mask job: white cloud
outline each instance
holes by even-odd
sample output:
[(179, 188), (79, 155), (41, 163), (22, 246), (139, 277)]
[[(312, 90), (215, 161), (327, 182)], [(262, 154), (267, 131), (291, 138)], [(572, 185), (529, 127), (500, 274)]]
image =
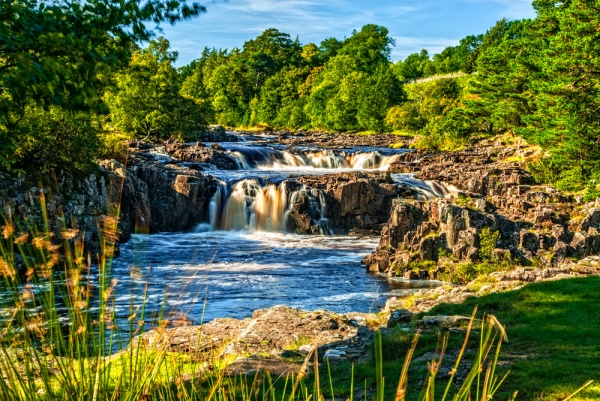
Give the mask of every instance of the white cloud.
[(470, 34), (482, 33), (502, 17), (514, 19), (535, 16), (529, 0), (339, 0), (229, 0), (214, 0), (205, 4), (208, 10), (206, 14), (192, 20), (180, 23), (173, 27), (164, 27), (164, 34), (171, 42), (172, 48), (180, 52), (180, 63), (187, 63), (199, 55), (203, 47), (231, 48), (242, 46), (245, 41), (257, 36), (266, 29), (273, 27), (290, 34), (294, 39), (297, 35), (302, 43), (314, 42), (318, 43), (324, 38), (333, 36), (341, 39), (350, 35), (354, 29), (358, 30), (365, 24), (373, 23), (385, 26), (396, 41), (392, 54), (393, 59), (402, 58), (425, 47), (431, 54), (441, 51), (445, 46), (457, 44), (459, 39)]

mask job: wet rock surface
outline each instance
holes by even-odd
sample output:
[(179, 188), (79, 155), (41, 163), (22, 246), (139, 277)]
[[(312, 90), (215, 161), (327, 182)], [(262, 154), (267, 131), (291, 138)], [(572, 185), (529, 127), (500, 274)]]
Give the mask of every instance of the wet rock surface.
[[(387, 172), (351, 172), (318, 176), (303, 176), (298, 179), (299, 182), (312, 188), (322, 191), (325, 197), (326, 205), (325, 216), (328, 228), (334, 233), (346, 233), (352, 230), (369, 230), (378, 232), (389, 217), (389, 214), (393, 199), (397, 197), (398, 190), (396, 185)], [(299, 232), (307, 232), (302, 215), (301, 208), (294, 208), (294, 219), (299, 220)]]

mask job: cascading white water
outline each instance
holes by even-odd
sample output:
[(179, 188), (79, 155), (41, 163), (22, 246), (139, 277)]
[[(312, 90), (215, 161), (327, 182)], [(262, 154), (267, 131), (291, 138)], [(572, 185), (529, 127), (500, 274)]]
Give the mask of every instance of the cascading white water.
[(260, 169), (278, 170), (305, 169), (317, 168), (322, 169), (342, 169), (373, 170), (377, 169), (382, 170), (386, 170), (393, 161), (397, 159), (397, 155), (385, 156), (376, 151), (360, 153), (335, 152), (330, 150), (323, 151), (302, 153), (283, 152), (281, 157), (269, 163), (259, 166)]
[(296, 184), (293, 189), (288, 188), (288, 182), (284, 181), (279, 184), (269, 183), (263, 184), (256, 179), (245, 179), (234, 183), (229, 189), (227, 184), (222, 182), (210, 203), (209, 210), (209, 220), (212, 229), (227, 230), (272, 231), (291, 231), (289, 218), (293, 205), (306, 198), (308, 204), (309, 213), (318, 223), (323, 234), (328, 233), (326, 226), (326, 204), (324, 194), (319, 190)]
[(239, 169), (284, 170), (329, 169), (385, 170), (389, 169), (390, 164), (397, 159), (398, 154), (384, 155), (377, 151), (354, 152), (339, 150), (281, 150), (270, 148), (245, 148), (239, 147), (231, 150), (231, 154), (238, 163)]
[(415, 174), (392, 174), (392, 177), (399, 186), (409, 188), (417, 193), (419, 199), (429, 200), (439, 198), (446, 198), (455, 196), (458, 191), (455, 187), (434, 181), (423, 181), (415, 178)]

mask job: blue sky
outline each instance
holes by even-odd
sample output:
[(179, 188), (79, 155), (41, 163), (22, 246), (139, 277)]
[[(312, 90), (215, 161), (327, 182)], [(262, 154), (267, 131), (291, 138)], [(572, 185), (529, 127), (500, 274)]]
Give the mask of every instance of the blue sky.
[(511, 19), (531, 18), (535, 16), (530, 0), (356, 0), (215, 0), (203, 4), (207, 7), (207, 13), (192, 20), (181, 22), (173, 26), (162, 26), (162, 33), (171, 43), (171, 48), (179, 52), (178, 65), (186, 64), (198, 57), (204, 47), (228, 48), (241, 47), (245, 41), (254, 38), (267, 28), (273, 27), (300, 39), (301, 44), (312, 42), (317, 44), (326, 37), (344, 38), (350, 36), (354, 29), (359, 30), (363, 25), (371, 23), (385, 26), (397, 43), (392, 52), (393, 61), (405, 58), (408, 54), (426, 49), (433, 55), (447, 46), (457, 44), (460, 39), (471, 34), (483, 33), (498, 20), (504, 17)]

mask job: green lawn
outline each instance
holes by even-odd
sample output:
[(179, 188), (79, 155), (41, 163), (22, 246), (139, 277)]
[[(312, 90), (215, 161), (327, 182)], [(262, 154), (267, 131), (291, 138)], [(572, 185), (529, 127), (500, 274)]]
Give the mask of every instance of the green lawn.
[(518, 399), (527, 400), (558, 400), (567, 396), (591, 378), (597, 382), (574, 398), (578, 400), (600, 400), (600, 277), (589, 277), (530, 284), (520, 290), (494, 294), (478, 298), (471, 298), (462, 304), (452, 305), (441, 305), (433, 309), (429, 314), (468, 314), (476, 305), (480, 312), (494, 314), (505, 326), (509, 342), (502, 347), (504, 358), (510, 361), (510, 372), (504, 388), (520, 390)]
[[(477, 306), (479, 319), (484, 313), (495, 315), (505, 326), (509, 342), (502, 345), (498, 372), (501, 376), (510, 369), (510, 373), (494, 400), (505, 400), (518, 389), (517, 400), (546, 401), (564, 399), (592, 378), (594, 383), (571, 400), (600, 400), (600, 277), (590, 277), (531, 284), (519, 290), (471, 298), (460, 304), (447, 304), (436, 306), (428, 315), (470, 315)], [(384, 336), (383, 351), (383, 369), (386, 386), (385, 398), (392, 400), (406, 351), (409, 347), (410, 337), (397, 328)], [(409, 375), (408, 400), (416, 400), (426, 375), (426, 363), (413, 363)], [(373, 390), (375, 385), (375, 361), (355, 366), (354, 387), (366, 387)], [(332, 367), (333, 387), (340, 396), (346, 395), (349, 387), (349, 365)], [(415, 358), (435, 349), (439, 336), (433, 330), (424, 333), (414, 354)], [(447, 350), (451, 352), (460, 348), (465, 333), (450, 332)], [(465, 358), (472, 360), (478, 345), (479, 334), (474, 331)], [(441, 380), (436, 387), (441, 388), (446, 384)], [(324, 393), (328, 394), (330, 389), (324, 388)]]

